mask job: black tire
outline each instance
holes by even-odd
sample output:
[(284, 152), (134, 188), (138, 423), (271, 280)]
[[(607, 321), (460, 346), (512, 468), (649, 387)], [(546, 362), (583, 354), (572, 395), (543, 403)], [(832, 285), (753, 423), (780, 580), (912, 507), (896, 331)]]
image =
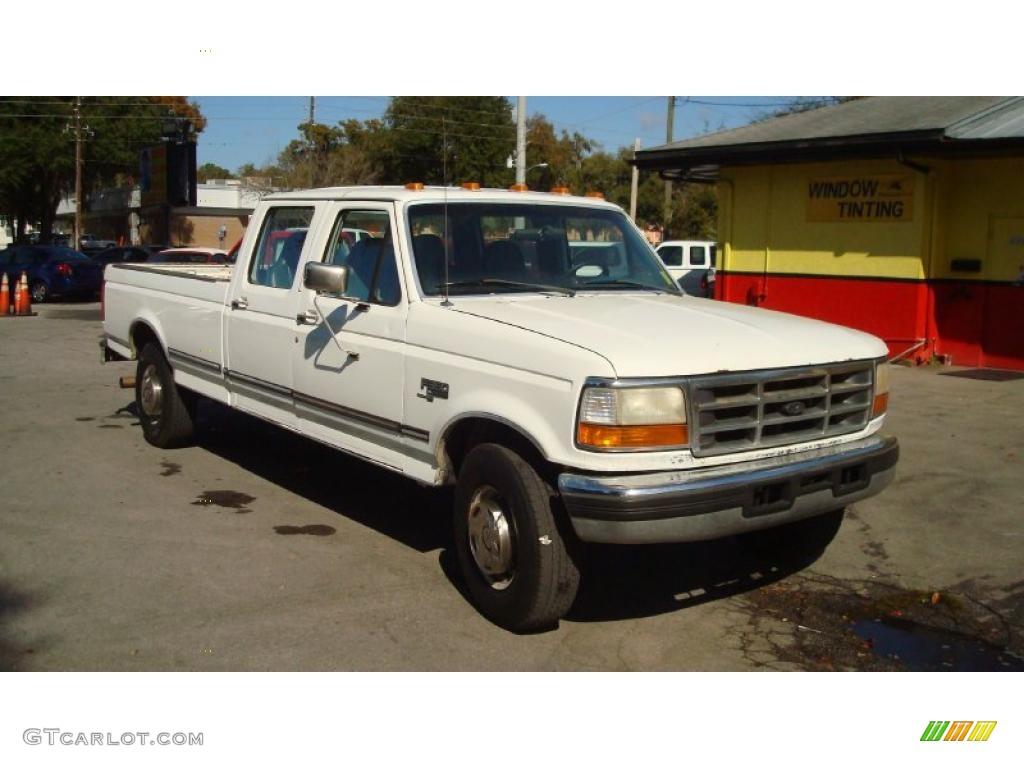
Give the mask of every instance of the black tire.
[(814, 561), (822, 554), (838, 533), (842, 523), (845, 511), (842, 508), (791, 523), (742, 535), (740, 540), (745, 548), (756, 555), (782, 559), (794, 563)]
[(46, 284), (40, 281), (36, 281), (31, 284), (30, 289), (31, 297), (33, 303), (46, 303), (50, 298), (50, 293)]
[[(472, 448), (463, 463), (455, 490), (454, 529), (456, 552), (465, 583), (473, 601), (482, 614), (498, 625), (515, 632), (531, 632), (555, 627), (572, 605), (579, 587), (579, 571), (570, 556), (555, 521), (550, 492), (534, 468), (517, 453), (501, 445), (485, 443)], [(499, 532), (501, 525), (491, 527), (490, 542), (498, 548), (491, 550), (486, 542), (488, 534), (481, 534), (479, 520), (496, 520), (494, 513), (488, 518), (487, 505), (500, 510), (498, 514), (505, 523), (506, 539)], [(507, 573), (502, 569), (500, 552), (508, 553), (509, 564)], [(489, 574), (481, 564), (481, 560), (493, 566)], [(509, 545), (502, 550), (502, 540)]]
[(181, 447), (190, 443), (194, 432), (194, 417), (197, 398), (194, 393), (181, 389), (175, 384), (172, 371), (159, 345), (153, 342), (145, 344), (138, 358), (135, 393), (137, 407), (145, 438), (151, 444), (160, 448)]

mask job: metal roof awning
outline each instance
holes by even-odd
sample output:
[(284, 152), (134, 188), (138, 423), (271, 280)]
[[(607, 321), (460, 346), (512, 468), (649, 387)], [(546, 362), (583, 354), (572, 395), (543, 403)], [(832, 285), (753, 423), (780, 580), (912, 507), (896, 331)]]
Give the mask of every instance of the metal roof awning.
[(639, 151), (634, 162), (640, 169), (659, 171), (662, 177), (711, 182), (722, 165), (800, 162), (857, 157), (889, 157), (917, 153), (997, 152), (1012, 148), (1024, 148), (1024, 97), (866, 97), (831, 106), (762, 121), (754, 124)]

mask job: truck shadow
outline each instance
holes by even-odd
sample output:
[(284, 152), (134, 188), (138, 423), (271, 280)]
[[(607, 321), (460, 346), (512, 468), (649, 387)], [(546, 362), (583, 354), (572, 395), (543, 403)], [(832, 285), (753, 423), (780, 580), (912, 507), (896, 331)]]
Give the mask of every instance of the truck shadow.
[(30, 668), (30, 662), (37, 649), (25, 647), (8, 637), (9, 631), (8, 627), (13, 616), (28, 609), (31, 605), (30, 601), (27, 596), (15, 590), (5, 583), (0, 583), (0, 672), (23, 671)]
[(429, 552), (447, 547), (451, 539), (451, 493), (423, 488), (412, 481), (396, 477), (393, 473), (258, 419), (209, 401), (202, 401), (197, 426), (197, 445), (285, 489), (393, 539), (419, 552)]
[[(367, 463), (263, 421), (205, 400), (200, 411), (197, 436), (199, 446), (285, 489), (423, 553), (439, 550), (439, 565), (451, 584), (468, 599), (452, 547), (451, 509), (453, 501), (451, 489), (429, 489)], [(580, 622), (612, 621), (657, 615), (740, 594), (776, 581), (809, 566), (821, 553), (799, 552), (764, 554), (737, 537), (717, 541), (674, 545), (620, 546), (580, 545), (576, 556), (582, 571), (580, 593), (566, 620)]]
[(580, 622), (609, 621), (647, 617), (672, 612), (745, 593), (782, 579), (807, 567), (820, 557), (821, 552), (799, 551), (769, 553), (758, 550), (741, 537), (730, 537), (715, 541), (678, 544), (629, 546), (591, 545), (584, 547), (577, 558), (581, 569), (581, 584), (577, 599), (565, 620)]

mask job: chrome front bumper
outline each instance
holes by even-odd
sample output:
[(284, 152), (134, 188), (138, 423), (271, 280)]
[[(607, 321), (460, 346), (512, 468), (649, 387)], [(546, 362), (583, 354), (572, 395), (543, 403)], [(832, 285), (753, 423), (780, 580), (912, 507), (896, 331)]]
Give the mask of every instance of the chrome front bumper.
[(881, 492), (894, 478), (899, 449), (896, 438), (873, 436), (854, 442), (744, 463), (690, 470), (617, 476), (587, 475), (568, 472), (559, 475), (558, 487), (577, 535), (584, 541), (621, 544), (678, 542), (707, 540), (775, 526), (835, 510)]

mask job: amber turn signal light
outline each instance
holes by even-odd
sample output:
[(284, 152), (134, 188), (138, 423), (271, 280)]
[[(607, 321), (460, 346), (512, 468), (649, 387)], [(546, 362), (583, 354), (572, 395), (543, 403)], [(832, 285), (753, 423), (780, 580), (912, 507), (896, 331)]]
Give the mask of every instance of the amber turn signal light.
[(676, 447), (688, 444), (688, 429), (686, 424), (673, 424), (626, 426), (617, 426), (580, 423), (578, 429), (578, 443), (582, 446), (607, 449), (612, 448), (633, 448)]
[(872, 411), (872, 416), (873, 418), (881, 415), (887, 411), (888, 399), (888, 392), (877, 394), (874, 399)]

